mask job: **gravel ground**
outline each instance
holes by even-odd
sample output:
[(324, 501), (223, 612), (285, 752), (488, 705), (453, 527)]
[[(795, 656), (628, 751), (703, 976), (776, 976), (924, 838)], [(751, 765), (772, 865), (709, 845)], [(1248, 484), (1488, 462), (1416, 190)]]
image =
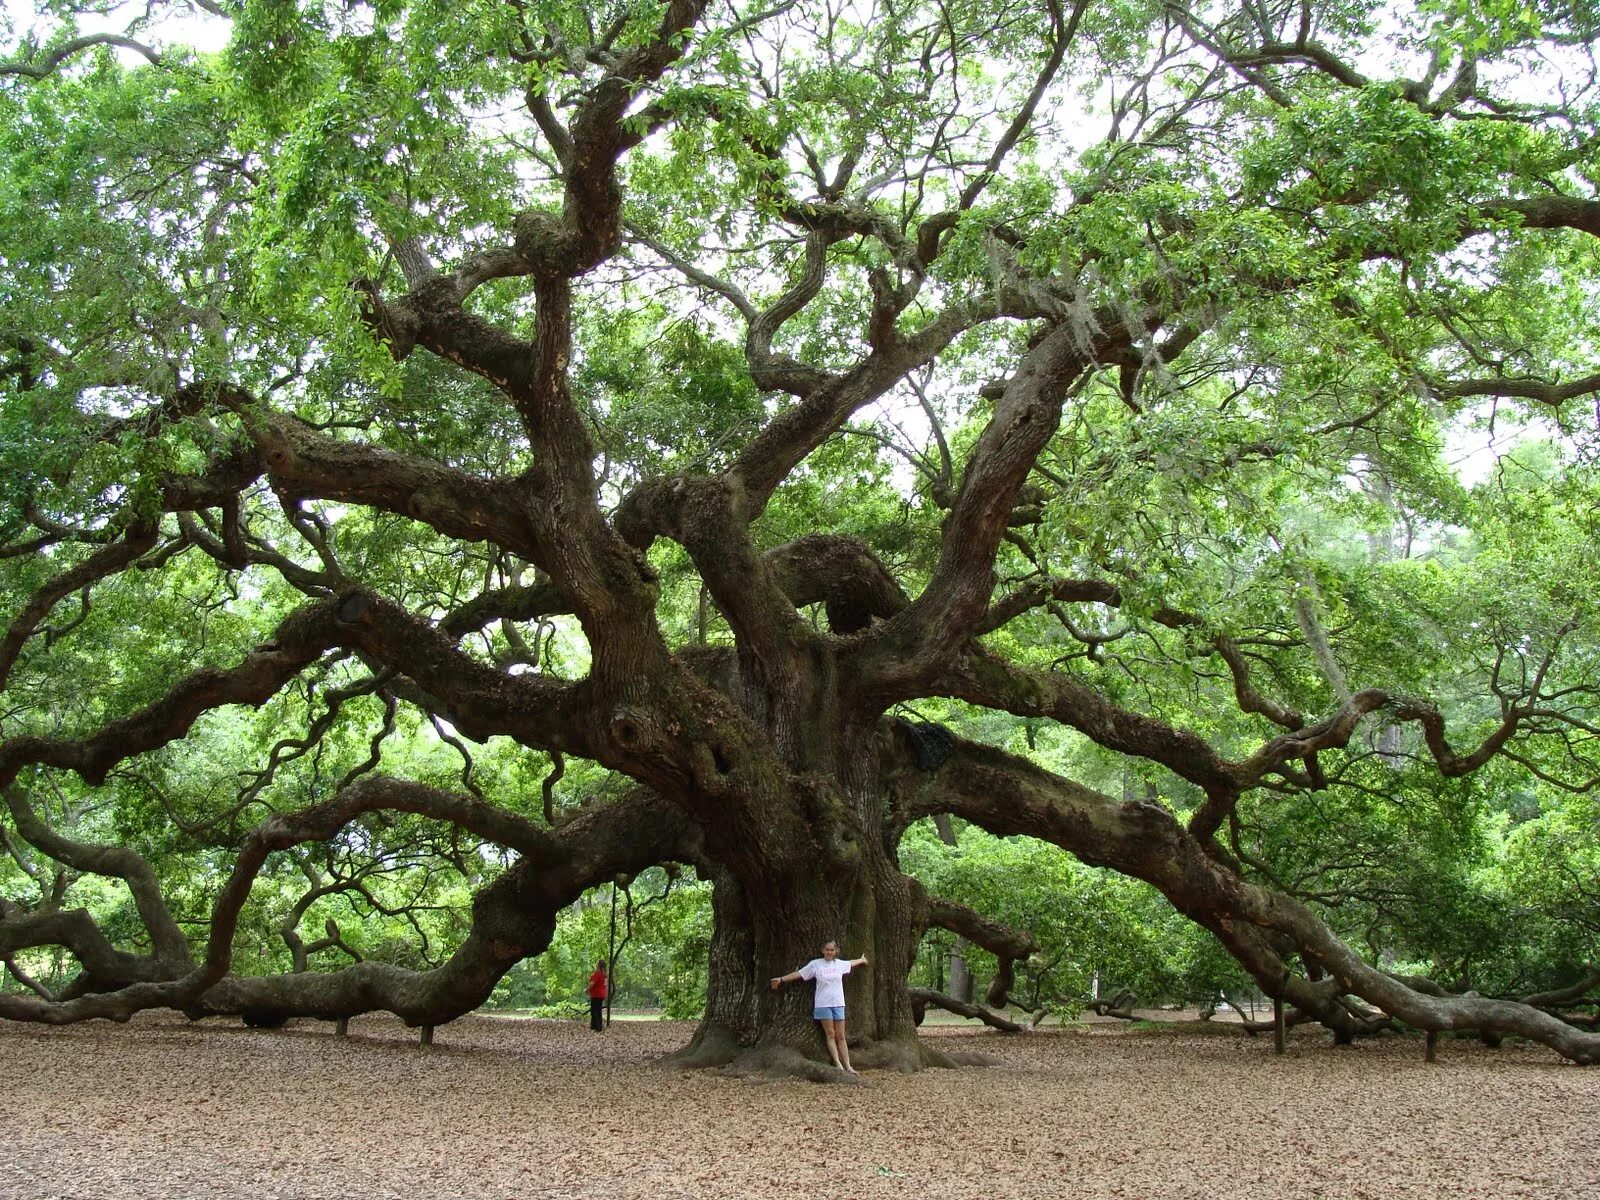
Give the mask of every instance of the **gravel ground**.
[(1108, 1027), (1005, 1036), (955, 1027), (925, 1032), (948, 1048), (992, 1053), (999, 1066), (903, 1076), (869, 1072), (862, 1087), (752, 1082), (650, 1066), (652, 1059), (687, 1042), (692, 1025), (631, 1021), (594, 1036), (581, 1024), (475, 1017), (441, 1028), (431, 1049), (392, 1019), (362, 1018), (339, 1040), (328, 1025), (302, 1021), (273, 1032), (145, 1013), (125, 1027), (91, 1023), (56, 1029), (0, 1022), (0, 1196), (8, 1200), (212, 1199), (357, 1200), (710, 1198), (796, 1195), (835, 1200), (911, 1196), (919, 1200), (1131, 1197), (1135, 1200), (1450, 1197), (1600, 1198), (1600, 1069), (1573, 1068), (1545, 1049), (1444, 1041), (1437, 1065), (1425, 1065), (1420, 1041), (1389, 1040), (1336, 1049), (1310, 1030), (1292, 1034), (1288, 1056), (1276, 1059), (1268, 1036)]

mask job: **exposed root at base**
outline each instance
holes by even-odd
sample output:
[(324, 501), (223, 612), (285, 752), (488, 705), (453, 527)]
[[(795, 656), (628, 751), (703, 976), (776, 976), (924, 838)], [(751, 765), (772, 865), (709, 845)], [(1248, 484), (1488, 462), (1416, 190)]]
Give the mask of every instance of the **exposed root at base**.
[(735, 1034), (724, 1026), (709, 1026), (702, 1024), (688, 1045), (655, 1061), (654, 1066), (697, 1070), (725, 1067), (744, 1053), (746, 1048), (740, 1045)]
[[(779, 1044), (741, 1045), (732, 1031), (720, 1026), (702, 1026), (689, 1045), (656, 1061), (656, 1066), (684, 1069), (719, 1069), (730, 1077), (766, 1080), (802, 1078), (816, 1083), (861, 1083), (860, 1078), (824, 1060), (813, 1058), (792, 1047)], [(943, 1052), (914, 1037), (876, 1041), (864, 1039), (851, 1045), (851, 1061), (856, 1070), (892, 1071), (910, 1073), (925, 1069), (995, 1066), (1001, 1061), (988, 1055), (972, 1052)]]
[(814, 1083), (855, 1085), (863, 1082), (861, 1078), (829, 1063), (818, 1062), (787, 1046), (768, 1045), (749, 1048), (724, 1068), (723, 1073), (736, 1078), (767, 1080), (802, 1078)]

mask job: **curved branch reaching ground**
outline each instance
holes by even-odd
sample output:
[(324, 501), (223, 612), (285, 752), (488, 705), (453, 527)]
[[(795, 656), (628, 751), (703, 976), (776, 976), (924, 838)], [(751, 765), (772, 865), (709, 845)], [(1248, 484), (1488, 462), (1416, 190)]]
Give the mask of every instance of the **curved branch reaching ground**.
[(3, 966), (13, 979), (44, 1000), (52, 1002), (57, 999), (56, 995), (17, 964), (13, 958), (7, 957), (3, 959)]
[[(543, 950), (554, 931), (556, 913), (587, 889), (621, 872), (632, 874), (658, 862), (687, 860), (698, 853), (698, 833), (677, 812), (643, 791), (583, 811), (552, 832), (492, 804), (407, 781), (368, 776), (321, 805), (271, 818), (245, 839), (232, 874), (213, 905), (210, 936), (202, 966), (181, 976), (57, 1002), (0, 995), (0, 1017), (54, 1024), (97, 1018), (123, 1020), (149, 1007), (176, 1007), (195, 1015), (241, 1014), (254, 1023), (274, 1024), (295, 1015), (336, 1019), (376, 1010), (392, 1011), (414, 1025), (438, 1025), (479, 1007), (504, 972), (527, 955)], [(408, 812), (442, 820), (522, 853), (520, 861), (474, 896), (472, 930), (450, 959), (432, 971), (416, 972), (368, 961), (335, 972), (261, 977), (229, 977), (234, 929), (267, 854), (311, 841), (325, 841), (361, 815), (381, 811)], [(9, 955), (26, 918), (0, 921), (0, 950)], [(73, 914), (54, 914), (56, 927), (64, 925)], [(87, 945), (89, 931), (79, 927), (74, 936)], [(66, 932), (53, 926), (49, 932), (59, 940)]]
[(1553, 1007), (1580, 1002), (1593, 993), (1600, 994), (1600, 970), (1595, 970), (1583, 978), (1568, 986), (1522, 997), (1521, 1003), (1539, 1007)]
[(1002, 959), (1025, 959), (1038, 950), (1037, 940), (1032, 933), (1014, 929), (994, 921), (966, 906), (940, 897), (930, 896), (928, 900), (927, 924), (951, 931), (982, 947)]
[[(115, 991), (136, 983), (169, 980), (189, 969), (189, 963), (155, 959), (118, 950), (86, 909), (47, 909), (30, 913), (0, 902), (0, 958), (8, 959), (21, 950), (54, 946), (65, 948), (83, 967), (79, 978), (59, 995), (47, 998), (52, 1002), (67, 1000), (88, 993)], [(0, 1016), (8, 1015), (0, 1008)]]
[(1013, 929), (993, 921), (965, 906), (939, 897), (928, 897), (927, 920), (929, 925), (945, 928), (988, 950), (997, 957), (997, 971), (984, 997), (991, 1006), (1000, 1007), (1007, 1003), (1015, 981), (1015, 961), (1029, 957), (1038, 949), (1038, 943), (1031, 933)]
[[(52, 1009), (77, 1015), (115, 1015), (157, 1002), (261, 1016), (390, 1006), (421, 1022), (483, 994), (504, 964), (546, 936), (552, 899), (584, 874), (566, 856), (568, 827), (589, 819), (571, 810), (556, 813), (554, 780), (567, 750), (643, 781), (660, 797), (661, 811), (632, 811), (629, 818), (656, 828), (689, 813), (699, 824), (704, 860), (726, 887), (715, 916), (710, 1025), (793, 1049), (815, 1033), (797, 994), (773, 1007), (748, 987), (817, 932), (871, 940), (872, 962), (885, 964), (865, 991), (860, 1028), (904, 1042), (909, 931), (930, 913), (892, 859), (907, 807), (881, 790), (876, 717), (898, 699), (947, 694), (1029, 716), (1054, 717), (1105, 746), (1175, 770), (1207, 793), (1187, 831), (1155, 805), (1121, 805), (996, 760), (924, 726), (892, 726), (882, 739), (917, 739), (921, 772), (911, 772), (937, 800), (986, 823), (1048, 837), (1162, 885), (1264, 984), (1338, 1028), (1359, 1024), (1360, 1011), (1345, 1011), (1345, 989), (1379, 987), (1342, 960), (1322, 926), (1280, 898), (1246, 884), (1209, 833), (1248, 786), (1323, 786), (1315, 756), (1345, 745), (1364, 716), (1380, 706), (1417, 721), (1430, 752), (1446, 775), (1476, 769), (1517, 736), (1538, 736), (1558, 719), (1533, 706), (1539, 689), (1498, 693), (1502, 725), (1474, 751), (1457, 754), (1431, 707), (1373, 692), (1341, 697), (1340, 711), (1307, 729), (1300, 714), (1252, 682), (1246, 641), (1201, 631), (1233, 676), (1233, 701), (1287, 730), (1241, 763), (1223, 759), (1196, 734), (1122, 708), (1085, 686), (1087, 678), (1018, 669), (971, 645), (973, 638), (1016, 609), (993, 595), (997, 554), (1009, 538), (1036, 566), (1045, 559), (1014, 533), (1043, 448), (1080, 381), (1120, 372), (1127, 413), (1117, 413), (1135, 438), (1157, 418), (1167, 384), (1200, 393), (1241, 367), (1232, 397), (1270, 386), (1271, 367), (1303, 359), (1293, 334), (1364, 258), (1398, 259), (1402, 281), (1420, 276), (1438, 250), (1394, 235), (1386, 215), (1358, 236), (1321, 220), (1330, 208), (1403, 202), (1403, 207), (1429, 203), (1355, 165), (1353, 178), (1326, 182), (1314, 153), (1303, 185), (1284, 176), (1297, 208), (1274, 206), (1267, 217), (1294, 252), (1272, 257), (1303, 265), (1303, 276), (1227, 260), (1226, 240), (1251, 214), (1181, 187), (1148, 196), (1137, 212), (1118, 209), (1147, 162), (1172, 162), (1173, 146), (1198, 145), (1240, 115), (1218, 83), (1228, 68), (1286, 105), (1298, 102), (1304, 83), (1333, 96), (1342, 66), (1311, 38), (1311, 9), (1292, 43), (1283, 28), (1293, 19), (1254, 9), (1192, 39), (1164, 25), (1129, 90), (1117, 84), (1108, 142), (1069, 177), (1018, 169), (1018, 188), (988, 190), (1036, 129), (1069, 115), (1052, 101), (1085, 7), (1082, 0), (1052, 0), (995, 30), (967, 13), (937, 13), (929, 51), (949, 32), (952, 74), (921, 68), (929, 90), (908, 104), (930, 119), (889, 122), (922, 129), (919, 167), (852, 121), (836, 147), (756, 131), (780, 109), (775, 75), (769, 111), (741, 123), (737, 112), (714, 114), (746, 147), (711, 141), (707, 193), (727, 182), (731, 203), (714, 219), (747, 240), (724, 260), (788, 273), (766, 307), (671, 250), (657, 252), (745, 321), (744, 356), (770, 416), (724, 474), (644, 483), (606, 520), (612, 492), (597, 479), (586, 394), (595, 362), (576, 339), (589, 303), (641, 296), (627, 271), (581, 286), (577, 281), (614, 256), (622, 236), (621, 157), (674, 116), (690, 122), (704, 98), (750, 82), (728, 76), (746, 22), (734, 13), (721, 39), (673, 83), (663, 83), (703, 15), (699, 0), (624, 11), (586, 46), (569, 46), (552, 23), (542, 50), (525, 25), (501, 85), (525, 89), (528, 109), (555, 157), (534, 151), (561, 190), (560, 199), (514, 218), (507, 242), (436, 267), (420, 239), (380, 230), (405, 275), (405, 294), (387, 300), (370, 281), (358, 284), (365, 317), (398, 359), (420, 347), (488, 380), (522, 420), (514, 447), (528, 467), (519, 478), (486, 480), (379, 448), (388, 436), (428, 441), (428, 399), (412, 389), (401, 407), (356, 395), (355, 379), (306, 392), (304, 367), (282, 364), (284, 395), (332, 405), (327, 429), (275, 414), (233, 389), (190, 392), (196, 437), (172, 438), (170, 455), (104, 455), (111, 484), (147, 499), (149, 479), (128, 478), (151, 463), (186, 461), (195, 445), (217, 445), (207, 404), (236, 415), (253, 438), (199, 476), (158, 480), (160, 509), (177, 511), (179, 535), (136, 561), (154, 567), (197, 547), (224, 568), (224, 587), (241, 580), (252, 612), (281, 594), (271, 572), (318, 599), (242, 663), (182, 678), (158, 704), (76, 740), (23, 737), (0, 744), (0, 784), (28, 785), (28, 766), (77, 770), (93, 784), (110, 766), (183, 735), (207, 707), (261, 701), (333, 653), (355, 654), (383, 678), (391, 728), (395, 697), (415, 700), (468, 737), (507, 736), (550, 752), (554, 769), (541, 790), (546, 823), (505, 826), (492, 810), (370, 778), (385, 733), (370, 741), (368, 760), (346, 773), (333, 801), (267, 824), (248, 840), (238, 871), (220, 897), (204, 967), (181, 978), (128, 976), (130, 987), (84, 988)], [(375, 963), (295, 982), (222, 979), (230, 931), (263, 859), (302, 838), (338, 837), (339, 821), (381, 798), (518, 846), (523, 861), (484, 891), (469, 943), (438, 972), (399, 973)], [(949, 355), (951, 381), (982, 362), (1009, 380), (967, 398), (994, 413), (971, 449), (959, 492), (940, 429), (940, 467), (930, 473), (935, 503), (950, 510), (931, 583), (911, 603), (866, 547), (847, 538), (808, 538), (761, 554), (763, 529), (751, 533), (783, 483), (864, 407)], [(351, 571), (385, 544), (360, 516), (336, 536), (300, 512), (297, 497), (412, 517), (446, 538), (495, 544), (463, 561), (424, 571), (426, 583), (399, 559), (382, 565), (413, 609), (352, 588)], [(669, 654), (657, 610), (664, 590), (640, 552), (656, 536), (676, 537), (733, 628), (735, 645)], [(106, 423), (39, 386), (52, 372), (59, 380), (74, 350), (25, 346), (18, 333), (0, 335), (20, 355), (0, 365), (0, 377), (82, 423), (89, 445), (166, 440), (163, 426), (182, 405)], [(1559, 195), (1470, 204), (1442, 216), (1465, 237), (1481, 230), (1600, 229), (1590, 201)], [(590, 678), (570, 685), (512, 672), (538, 660), (513, 626), (518, 617), (571, 612), (585, 628)], [(1017, 103), (971, 113), (959, 25), (1008, 61), (1031, 60), (1017, 86), (1000, 85), (1001, 102)], [(159, 196), (141, 198), (144, 181), (95, 176), (136, 218), (148, 214), (163, 228), (201, 214), (183, 211), (196, 180), (183, 175)], [(48, 641), (39, 635), (66, 574), (39, 590), (33, 576), (0, 660)], [(91, 958), (105, 958), (92, 924), (0, 906), (4, 937), (31, 937), (53, 923)], [(276, 491), (288, 522), (315, 554), (319, 570), (263, 544), (259, 534), (278, 516), (249, 510), (266, 499), (260, 476)], [(1520, 181), (1506, 192), (1584, 186), (1549, 163), (1583, 153), (1563, 131), (1536, 163), (1519, 163)], [(83, 542), (70, 562), (127, 537), (124, 523), (35, 524), (46, 540)], [(129, 364), (153, 348), (182, 362), (187, 332), (130, 328), (131, 352), (106, 368), (128, 376)], [(1298, 439), (1279, 447), (1272, 429), (1247, 434), (1257, 440), (1215, 456), (1224, 467), (1252, 457), (1293, 463)], [(511, 646), (495, 671), (458, 642), (497, 618)], [(1466, 104), (1476, 81), (1465, 63), (1435, 102), (1434, 70), (1421, 91), (1397, 99), (1427, 105)], [(491, 589), (436, 626), (414, 606), (456, 596), (475, 578)], [(1475, 998), (1427, 997), (1447, 1008), (1415, 1010), (1438, 1026), (1479, 1019)], [(793, 145), (808, 158), (821, 201), (786, 195)], [(478, 235), (458, 226), (493, 202), (456, 207), (441, 194), (444, 243)], [(649, 204), (674, 174), (658, 158), (639, 174), (635, 202)], [(344, 441), (342, 405), (373, 411), (367, 441)], [(1154, 445), (1108, 464), (1121, 472), (1162, 470)], [(637, 837), (596, 857), (596, 866), (612, 867), (661, 847), (640, 847)], [(502, 288), (484, 305), (468, 305), (491, 280), (528, 276), (521, 296)], [(1448, 313), (1420, 313), (1415, 355), (1448, 323)], [(1376, 436), (1375, 415), (1326, 421), (1307, 435), (1341, 428)], [(1303, 399), (1342, 411), (1353, 376)], [(488, 449), (466, 429), (445, 451), (454, 462)], [(287, 739), (266, 752), (263, 788), (296, 744)], [(814, 632), (797, 607), (825, 605), (832, 635)], [(252, 372), (279, 369), (269, 361), (281, 339), (257, 342)], [(12, 560), (38, 539), (7, 529), (2, 554)], [(88, 862), (94, 849), (34, 836), (74, 861)], [(467, 851), (432, 845), (440, 860), (473, 874)], [(1496, 384), (1531, 399), (1561, 399), (1524, 380)], [(688, 404), (712, 400), (692, 370), (674, 384), (687, 384)], [(915, 79), (916, 33), (892, 68)], [(1252, 424), (1270, 422), (1282, 407), (1246, 401)], [(1314, 304), (1275, 310), (1269, 302), (1295, 289)], [(1231, 67), (1197, 61), (1192, 40), (1211, 46)], [(833, 311), (819, 312), (825, 292), (857, 290)], [(375, 125), (373, 153), (403, 172)], [(1162, 93), (1172, 71), (1186, 73), (1181, 99)], [(541, 574), (535, 588), (521, 588), (517, 570), (530, 563)], [(955, 210), (918, 218), (946, 190)], [(481, 315), (494, 307), (519, 314), (502, 328)], [(839, 312), (863, 311), (858, 330), (838, 329)], [(1226, 440), (1245, 427), (1226, 418), (1209, 427)], [(211, 247), (227, 236), (223, 223), (195, 237)], [(1051, 603), (1065, 603), (1069, 584), (1044, 584)], [(1282, 318), (1289, 337), (1252, 338)], [(1137, 244), (1125, 262), (1096, 247)], [(34, 878), (59, 905), (66, 885)], [(1182, 355), (1189, 363), (1152, 379), (1163, 361)], [(1034, 206), (1029, 197), (1058, 191), (1060, 202)], [(1293, 976), (1285, 965), (1299, 954), (1308, 976)], [(780, 249), (758, 243), (777, 224)], [(972, 914), (944, 914), (973, 933)], [(192, 334), (199, 309), (177, 314)], [(876, 88), (870, 65), (854, 81)], [(1002, 955), (1002, 993), (1014, 955)], [(133, 393), (136, 381), (98, 382)], [(994, 335), (960, 336), (984, 324)]]
[[(1538, 1009), (1517, 1002), (1465, 997), (1428, 997), (1367, 964), (1302, 903), (1246, 882), (1221, 864), (1161, 806), (1139, 802), (1120, 802), (1046, 771), (1012, 754), (960, 740), (920, 792), (912, 810), (922, 815), (948, 810), (998, 835), (1023, 833), (1057, 844), (1091, 865), (1109, 866), (1155, 885), (1180, 911), (1213, 931), (1255, 976), (1265, 991), (1322, 1011), (1340, 992), (1353, 993), (1392, 1017), (1424, 1030), (1470, 1029), (1529, 1037), (1580, 1063), (1600, 1063), (1600, 1035), (1583, 1033)], [(1328, 978), (1287, 988), (1288, 976), (1263, 978), (1262, 934), (1288, 939), (1308, 961), (1314, 961)]]
[(936, 1007), (970, 1019), (976, 1019), (1004, 1033), (1023, 1033), (1023, 1026), (981, 1006), (960, 1001), (935, 990), (922, 988), (909, 988), (913, 1003), (924, 1007)]

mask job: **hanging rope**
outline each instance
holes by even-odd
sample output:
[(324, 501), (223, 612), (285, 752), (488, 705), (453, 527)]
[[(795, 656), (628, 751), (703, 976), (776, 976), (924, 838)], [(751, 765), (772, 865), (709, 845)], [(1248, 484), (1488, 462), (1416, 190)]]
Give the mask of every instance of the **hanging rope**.
[(617, 883), (614, 879), (612, 886), (610, 912), (610, 925), (607, 962), (607, 982), (604, 1025), (608, 1028), (611, 1022), (612, 999), (616, 991), (615, 974), (616, 952)]

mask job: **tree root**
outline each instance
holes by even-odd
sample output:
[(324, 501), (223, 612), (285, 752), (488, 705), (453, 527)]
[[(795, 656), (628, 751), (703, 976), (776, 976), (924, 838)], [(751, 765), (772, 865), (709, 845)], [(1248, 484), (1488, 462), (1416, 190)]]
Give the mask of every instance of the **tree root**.
[[(734, 1031), (724, 1026), (703, 1024), (687, 1047), (656, 1060), (654, 1066), (691, 1070), (716, 1070), (735, 1078), (775, 1080), (795, 1077), (819, 1083), (857, 1083), (859, 1078), (791, 1046), (770, 1042), (747, 1046), (740, 1043)], [(857, 1070), (885, 1070), (911, 1074), (920, 1070), (999, 1065), (998, 1059), (976, 1052), (944, 1052), (915, 1037), (851, 1040), (851, 1060)]]
[(819, 1062), (788, 1046), (773, 1044), (764, 1044), (749, 1048), (723, 1068), (723, 1073), (731, 1077), (764, 1080), (799, 1078), (822, 1084), (858, 1084), (862, 1082), (860, 1078), (828, 1063)]
[(688, 1045), (679, 1050), (655, 1060), (652, 1065), (665, 1068), (678, 1068), (688, 1070), (714, 1069), (726, 1067), (746, 1051), (735, 1033), (726, 1026), (702, 1022)]

